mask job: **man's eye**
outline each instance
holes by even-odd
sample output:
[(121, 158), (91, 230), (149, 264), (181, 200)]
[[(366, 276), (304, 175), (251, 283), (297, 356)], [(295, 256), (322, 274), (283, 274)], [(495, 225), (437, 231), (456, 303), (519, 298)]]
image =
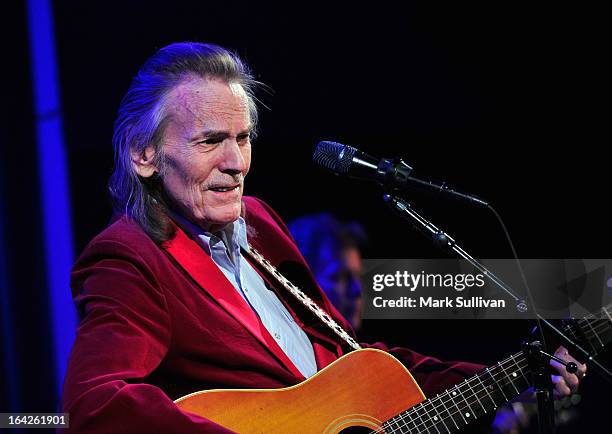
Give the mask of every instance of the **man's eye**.
[(208, 139), (197, 142), (198, 144), (205, 145), (209, 145), (218, 144), (222, 142), (223, 140), (223, 138), (218, 138), (214, 137), (212, 138), (208, 138)]
[(250, 134), (243, 134), (238, 136), (237, 137), (237, 141), (241, 143), (246, 142), (250, 140)]

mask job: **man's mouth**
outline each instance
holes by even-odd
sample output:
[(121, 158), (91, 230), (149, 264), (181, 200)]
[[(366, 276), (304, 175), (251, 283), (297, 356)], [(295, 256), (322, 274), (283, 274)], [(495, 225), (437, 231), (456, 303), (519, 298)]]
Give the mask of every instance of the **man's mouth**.
[(213, 186), (208, 189), (216, 192), (225, 192), (232, 191), (239, 188), (240, 186), (240, 184), (235, 184), (237, 185), (225, 186)]

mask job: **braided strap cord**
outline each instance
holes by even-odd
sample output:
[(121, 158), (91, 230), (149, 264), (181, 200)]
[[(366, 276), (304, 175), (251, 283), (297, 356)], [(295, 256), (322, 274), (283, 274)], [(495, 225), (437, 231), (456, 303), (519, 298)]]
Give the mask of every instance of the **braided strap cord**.
[(338, 336), (351, 347), (356, 350), (362, 347), (338, 324), (310, 298), (301, 290), (281, 274), (271, 263), (249, 244), (249, 248), (248, 252), (251, 258), (272, 274), (282, 286), (296, 298)]

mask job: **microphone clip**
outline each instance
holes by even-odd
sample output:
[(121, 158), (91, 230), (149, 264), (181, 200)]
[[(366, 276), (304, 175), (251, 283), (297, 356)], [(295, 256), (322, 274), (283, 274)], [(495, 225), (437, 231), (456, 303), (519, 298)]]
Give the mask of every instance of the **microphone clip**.
[(396, 189), (400, 186), (406, 185), (410, 179), (410, 175), (414, 169), (401, 159), (396, 159), (392, 160), (383, 158), (380, 161), (377, 168), (377, 178), (384, 188), (389, 189)]

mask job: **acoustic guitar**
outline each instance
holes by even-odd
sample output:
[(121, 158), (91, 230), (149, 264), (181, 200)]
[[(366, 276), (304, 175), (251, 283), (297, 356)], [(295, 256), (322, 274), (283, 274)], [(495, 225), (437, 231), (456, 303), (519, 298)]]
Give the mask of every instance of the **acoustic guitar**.
[[(516, 353), (428, 400), (408, 370), (393, 356), (377, 349), (362, 349), (347, 354), (298, 385), (274, 390), (246, 389), (210, 390), (193, 393), (177, 400), (177, 405), (184, 410), (203, 416), (240, 433), (336, 433), (368, 432), (401, 433), (454, 433), (486, 414), (491, 414), (530, 386), (530, 373), (527, 361), (523, 352)], [(602, 308), (603, 315), (599, 318), (594, 315), (577, 320), (566, 321), (562, 329), (576, 340), (589, 346), (595, 354), (612, 342), (612, 304)]]
[(456, 432), (486, 414), (491, 415), (496, 409), (524, 391), (530, 384), (528, 363), (523, 353), (519, 352), (465, 380), (435, 397), (427, 399), (410, 373), (397, 359), (385, 352), (374, 349), (361, 349), (345, 355), (300, 384), (282, 389), (266, 390), (250, 389), (210, 390), (193, 393), (177, 400), (177, 405), (184, 410), (203, 416), (239, 433), (328, 433), (351, 432), (418, 433), (439, 433)]

